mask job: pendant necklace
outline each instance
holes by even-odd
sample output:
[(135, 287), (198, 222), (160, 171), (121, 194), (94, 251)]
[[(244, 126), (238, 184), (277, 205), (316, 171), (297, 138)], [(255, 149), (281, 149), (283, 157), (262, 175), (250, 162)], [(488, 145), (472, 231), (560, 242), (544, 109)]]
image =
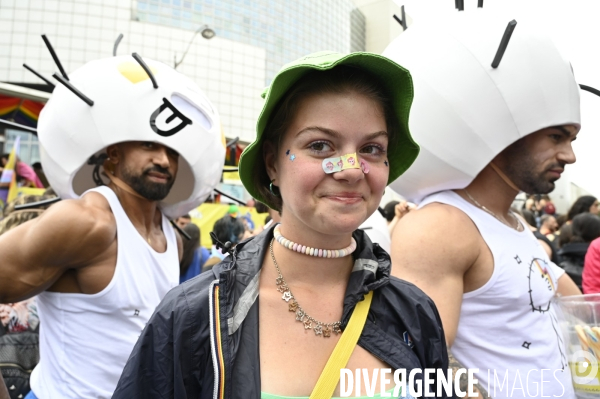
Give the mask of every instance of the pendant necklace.
[(480, 204), (467, 190), (468, 189), (463, 189), (463, 190), (467, 195), (472, 202), (478, 207), (492, 216), (502, 223), (518, 231), (522, 231), (524, 228), (519, 218), (511, 211), (510, 213), (517, 222), (517, 226), (515, 227), (511, 225), (506, 221), (501, 219), (493, 212), (486, 207)]
[(341, 333), (341, 321), (326, 323), (321, 322), (308, 315), (298, 303), (295, 298), (281, 273), (280, 269), (274, 255), (273, 248), (273, 243), (276, 238), (272, 238), (270, 245), (270, 254), (278, 275), (276, 279), (277, 290), (283, 294), (282, 299), (288, 303), (288, 310), (291, 312), (295, 312), (296, 320), (304, 324), (304, 330), (313, 329), (315, 336), (321, 336), (327, 338), (331, 337), (331, 332), (335, 333), (336, 335)]

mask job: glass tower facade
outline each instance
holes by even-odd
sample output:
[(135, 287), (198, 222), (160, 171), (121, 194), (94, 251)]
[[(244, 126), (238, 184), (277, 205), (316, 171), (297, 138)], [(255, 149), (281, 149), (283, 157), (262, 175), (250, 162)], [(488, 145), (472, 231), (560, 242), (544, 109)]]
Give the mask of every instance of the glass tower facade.
[(351, 32), (350, 51), (353, 52), (361, 51), (365, 51), (366, 47), (366, 19), (362, 12), (357, 8), (351, 11)]
[(220, 37), (264, 48), (266, 52), (266, 84), (268, 84), (279, 69), (286, 63), (315, 51), (330, 50), (341, 52), (364, 51), (365, 18), (354, 6), (351, 0), (303, 0), (299, 1), (285, 0), (136, 0), (134, 4), (134, 18), (142, 22), (147, 22), (185, 29), (194, 30), (205, 24), (212, 28)]

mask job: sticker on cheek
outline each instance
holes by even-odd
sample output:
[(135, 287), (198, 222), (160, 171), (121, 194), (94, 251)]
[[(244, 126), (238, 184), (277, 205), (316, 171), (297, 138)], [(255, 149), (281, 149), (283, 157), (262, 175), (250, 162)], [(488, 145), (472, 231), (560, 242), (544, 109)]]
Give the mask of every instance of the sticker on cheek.
[(289, 159), (293, 162), (296, 158), (295, 154), (291, 154), (290, 156), (290, 149), (288, 149), (285, 154), (287, 155), (285, 156), (289, 156)]
[(358, 159), (355, 152), (338, 157), (332, 158), (328, 158), (324, 159), (322, 163), (322, 167), (325, 173), (329, 174), (341, 171), (347, 169), (361, 169), (361, 165), (359, 164)]
[(360, 160), (360, 165), (361, 169), (364, 174), (368, 174), (370, 170), (370, 167), (368, 162), (364, 160)]

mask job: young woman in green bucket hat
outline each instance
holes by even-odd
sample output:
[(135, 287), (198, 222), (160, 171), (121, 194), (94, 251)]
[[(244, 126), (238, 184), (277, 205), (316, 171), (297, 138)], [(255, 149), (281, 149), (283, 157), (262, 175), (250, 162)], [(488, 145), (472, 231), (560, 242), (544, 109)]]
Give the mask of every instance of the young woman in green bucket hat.
[[(390, 276), (390, 256), (357, 228), (377, 209), (386, 186), (409, 167), (420, 151), (408, 131), (408, 117), (413, 95), (410, 73), (385, 57), (367, 53), (343, 54), (324, 52), (312, 54), (284, 66), (263, 95), (265, 103), (257, 124), (257, 138), (240, 157), (240, 176), (247, 190), (256, 198), (281, 213), (281, 223), (236, 246), (228, 257), (212, 270), (173, 289), (162, 302), (142, 334), (123, 373), (113, 398), (165, 396), (204, 398), (326, 398), (369, 394), (362, 378), (358, 392), (355, 369), (366, 369), (371, 383), (375, 370), (391, 369), (391, 374), (375, 375), (375, 393), (410, 397), (405, 389), (399, 394), (393, 375), (394, 370), (404, 371), (403, 383), (418, 387), (422, 374), (409, 378), (410, 370), (430, 368), (447, 370), (448, 364), (446, 346), (439, 316), (433, 302), (415, 286)], [(341, 368), (351, 369), (355, 381), (346, 377), (340, 381)], [(434, 382), (429, 388), (433, 392), (438, 391)]]

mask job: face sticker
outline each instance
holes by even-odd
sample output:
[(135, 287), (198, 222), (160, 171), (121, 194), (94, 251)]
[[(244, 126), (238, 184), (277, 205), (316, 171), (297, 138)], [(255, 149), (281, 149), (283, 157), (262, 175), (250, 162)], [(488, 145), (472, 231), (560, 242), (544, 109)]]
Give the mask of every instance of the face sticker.
[(293, 153), (290, 157), (290, 160), (293, 161), (297, 158), (296, 157)]
[(360, 160), (360, 165), (361, 169), (364, 174), (368, 174), (370, 169), (370, 167), (367, 161), (363, 160)]
[[(163, 103), (151, 114), (150, 121), (150, 125), (153, 131), (159, 135), (165, 137), (171, 136), (177, 133), (187, 126), (192, 124), (192, 121), (188, 118), (175, 107), (171, 103), (170, 101), (163, 97)], [(179, 123), (171, 129), (167, 130), (162, 130), (156, 125), (156, 121), (160, 114), (167, 108), (171, 111), (172, 114), (166, 118), (166, 123), (170, 124), (174, 119), (179, 118)]]
[[(357, 161), (357, 157), (356, 153), (350, 153), (352, 154), (347, 154), (340, 157), (330, 158), (324, 159), (322, 163), (322, 167), (325, 173), (329, 174), (341, 171), (347, 169), (361, 169), (361, 165)], [(367, 171), (368, 169), (368, 163), (367, 165)]]
[(388, 165), (388, 161), (386, 160), (385, 159), (384, 163), (387, 168)]
[(286, 152), (286, 156), (288, 156), (290, 152), (289, 148)]

